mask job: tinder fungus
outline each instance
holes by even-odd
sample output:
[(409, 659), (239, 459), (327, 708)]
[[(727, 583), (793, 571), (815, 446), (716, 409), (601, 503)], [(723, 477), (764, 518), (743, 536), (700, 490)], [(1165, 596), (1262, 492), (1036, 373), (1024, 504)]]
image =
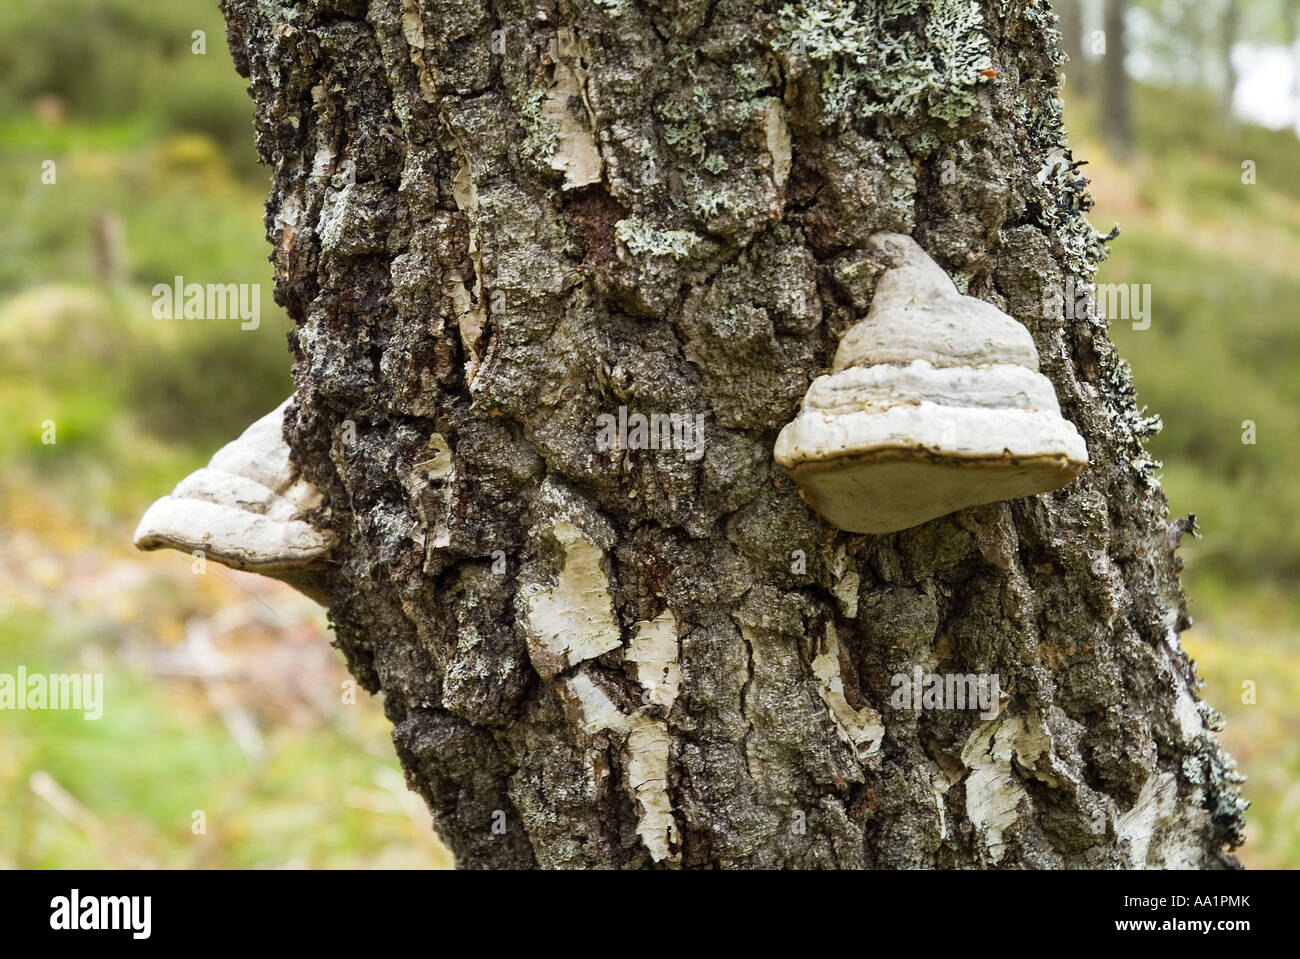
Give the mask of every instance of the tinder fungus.
[(878, 281), (867, 317), (843, 335), (829, 374), (818, 377), (809, 388), (797, 417), (780, 432), (774, 457), (799, 486), (803, 498), (835, 527), (858, 533), (884, 533), (904, 529), (966, 507), (1047, 492), (1069, 484), (1088, 464), (1086, 444), (1072, 424), (1063, 418), (1051, 383), (1040, 373), (1036, 349), (1027, 328), (991, 304), (959, 293), (951, 279), (910, 236), (878, 233), (870, 242), (870, 255), (888, 265)]
[(202, 555), (231, 568), (263, 574), (285, 581), (322, 602), (333, 535), (312, 525), (306, 517), (321, 501), (321, 494), (308, 481), (296, 475), (282, 433), (283, 417), (288, 401), (254, 423), (240, 437), (219, 450), (207, 465), (182, 480), (171, 494), (156, 501), (143, 515), (135, 534), (135, 545), (142, 550), (169, 548)]

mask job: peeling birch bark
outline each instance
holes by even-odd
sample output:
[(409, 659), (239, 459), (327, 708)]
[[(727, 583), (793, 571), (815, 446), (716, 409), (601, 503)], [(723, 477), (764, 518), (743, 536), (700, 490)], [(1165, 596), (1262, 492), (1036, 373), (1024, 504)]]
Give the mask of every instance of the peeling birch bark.
[(619, 629), (613, 618), (612, 603), (608, 582), (600, 566), (602, 556), (573, 524), (561, 522), (552, 527), (552, 535), (563, 551), (563, 567), (554, 588), (536, 588), (524, 597), (532, 661), (539, 674), (548, 679), (574, 665), (619, 647), (621, 643)]

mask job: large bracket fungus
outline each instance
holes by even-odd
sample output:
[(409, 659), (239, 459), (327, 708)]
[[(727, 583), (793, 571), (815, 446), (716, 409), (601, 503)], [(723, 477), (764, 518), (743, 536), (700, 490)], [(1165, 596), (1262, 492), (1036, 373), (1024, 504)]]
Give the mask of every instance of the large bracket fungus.
[(909, 235), (879, 233), (870, 239), (869, 254), (886, 267), (878, 280), (867, 317), (842, 336), (829, 373), (812, 382), (797, 418), (782, 430), (774, 450), (775, 459), (797, 483), (804, 499), (835, 527), (858, 533), (886, 533), (908, 528), (962, 508), (1051, 491), (1070, 483), (1088, 464), (1086, 444), (1072, 424), (1062, 417), (1052, 383), (1039, 372), (1039, 356), (1027, 328), (991, 304), (959, 293), (950, 277)]
[(141, 550), (168, 548), (202, 555), (229, 567), (266, 575), (286, 582), (318, 602), (326, 604), (330, 590), (330, 554), (335, 542), (332, 534), (312, 524), (310, 514), (321, 502), (321, 493), (304, 478), (298, 476), (282, 434), (283, 417), (292, 397), (253, 424), (238, 438), (220, 449), (206, 466), (183, 479), (171, 494), (156, 501), (144, 514), (135, 533), (134, 544)]

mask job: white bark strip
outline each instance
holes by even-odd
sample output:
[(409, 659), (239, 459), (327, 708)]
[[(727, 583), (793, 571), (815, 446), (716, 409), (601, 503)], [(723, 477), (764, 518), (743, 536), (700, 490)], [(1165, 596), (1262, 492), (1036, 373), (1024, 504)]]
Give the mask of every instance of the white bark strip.
[(867, 705), (855, 710), (846, 700), (840, 668), (840, 643), (833, 625), (828, 624), (824, 649), (812, 661), (812, 670), (818, 681), (818, 692), (827, 707), (842, 739), (852, 747), (859, 761), (878, 755), (885, 731), (880, 714)]
[(666, 609), (653, 620), (638, 623), (626, 656), (628, 662), (636, 664), (636, 677), (651, 702), (670, 710), (677, 698), (682, 678), (678, 657), (677, 621), (670, 610)]
[[(672, 741), (666, 720), (653, 717), (644, 707), (627, 716), (584, 670), (564, 680), (560, 697), (576, 707), (578, 725), (588, 736), (607, 731), (625, 739), (628, 755), (626, 784), (638, 807), (637, 832), (654, 862), (673, 862), (679, 859), (680, 834), (667, 788)], [(678, 659), (677, 621), (671, 611), (667, 609), (653, 620), (639, 622), (627, 652), (627, 661), (635, 665), (638, 681), (643, 690), (643, 701), (670, 710), (676, 700), (682, 679)]]
[(600, 565), (602, 555), (572, 523), (560, 519), (553, 526), (550, 533), (564, 552), (564, 567), (554, 588), (535, 590), (526, 597), (527, 609), (528, 643), (534, 665), (543, 677), (549, 679), (572, 665), (598, 656), (621, 645), (621, 634), (614, 617), (608, 581)]
[(628, 777), (641, 809), (637, 830), (652, 858), (657, 862), (676, 859), (671, 847), (679, 845), (680, 838), (667, 789), (671, 739), (665, 723), (640, 713), (634, 715), (628, 740), (630, 759)]
[[(601, 181), (603, 162), (597, 145), (591, 112), (586, 102), (586, 76), (579, 57), (563, 56), (575, 43), (572, 32), (561, 27), (557, 40), (558, 57), (554, 65), (554, 81), (539, 109), (542, 119), (556, 126), (556, 150), (549, 160), (550, 168), (564, 175), (563, 190), (570, 190)], [(574, 116), (573, 103), (582, 103), (582, 117)]]
[(961, 759), (970, 771), (965, 780), (967, 816), (976, 829), (992, 862), (997, 864), (1008, 850), (1003, 835), (1018, 820), (1020, 803), (1028, 797), (1012, 769), (1011, 761), (1018, 741), (1026, 731), (1022, 718), (1002, 716), (997, 719), (983, 722), (974, 731), (962, 752)]

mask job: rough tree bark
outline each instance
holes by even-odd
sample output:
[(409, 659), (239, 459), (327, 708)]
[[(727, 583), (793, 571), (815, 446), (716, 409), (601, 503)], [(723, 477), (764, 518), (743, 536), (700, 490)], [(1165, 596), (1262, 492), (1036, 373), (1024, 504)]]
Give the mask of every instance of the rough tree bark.
[[(1227, 866), (1244, 808), (1177, 633), (1188, 624), (1174, 549), (1190, 523), (1171, 522), (1141, 441), (1156, 425), (1142, 415), (1102, 319), (1045, 317), (1043, 288), (1090, 279), (1104, 248), (1084, 217), (1088, 196), (1063, 144), (1055, 15), (1036, 0), (809, 0), (800, 6), (731, 0), (223, 0), (232, 52), (255, 100), (257, 148), (275, 173), (266, 218), (279, 299), (291, 316), (296, 397), (285, 430), (299, 468), (327, 495), (319, 520), (340, 538), (330, 615), (351, 671), (385, 702), (400, 760), (462, 865), (478, 867), (936, 867)], [(878, 269), (863, 247), (875, 231), (909, 232), (968, 292), (1001, 306), (1028, 326), (1067, 415), (1087, 439), (1093, 467), (1063, 492), (971, 509), (889, 536), (846, 535), (818, 519), (772, 460), (773, 442), (848, 327), (867, 310)], [(892, 708), (895, 674), (997, 672), (1006, 695), (999, 716)], [(595, 419), (619, 410), (705, 415), (705, 452), (598, 450)]]

